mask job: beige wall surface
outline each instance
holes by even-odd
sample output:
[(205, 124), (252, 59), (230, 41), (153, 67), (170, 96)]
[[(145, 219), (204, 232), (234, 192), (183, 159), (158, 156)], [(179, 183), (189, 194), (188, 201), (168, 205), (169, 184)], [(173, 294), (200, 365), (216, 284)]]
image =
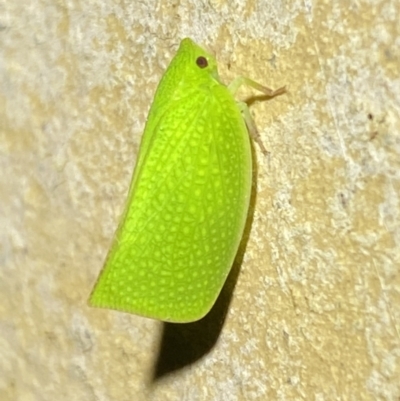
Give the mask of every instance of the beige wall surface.
[[(400, 400), (400, 47), (399, 0), (324, 1), (210, 0), (126, 1), (0, 0), (0, 397), (1, 401), (215, 400), (231, 401), (254, 400)], [(201, 322), (183, 325), (167, 324), (115, 311), (90, 308), (86, 302), (110, 245), (125, 200), (145, 120), (157, 84), (182, 38), (188, 36), (217, 55), (221, 77), (226, 83), (241, 74), (274, 88), (287, 85), (288, 93), (270, 101), (251, 101), (251, 111), (269, 156), (265, 156), (256, 144), (256, 189), (245, 237), (232, 273), (213, 311)], [(245, 90), (238, 95), (242, 100), (255, 93)]]

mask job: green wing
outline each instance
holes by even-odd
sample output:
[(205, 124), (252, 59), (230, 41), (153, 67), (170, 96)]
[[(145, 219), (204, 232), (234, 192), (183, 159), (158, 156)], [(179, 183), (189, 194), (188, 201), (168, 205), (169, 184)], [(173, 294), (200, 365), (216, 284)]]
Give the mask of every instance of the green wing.
[(208, 80), (181, 80), (168, 101), (157, 102), (156, 96), (145, 132), (125, 212), (104, 267), (90, 299), (91, 305), (120, 310), (166, 321), (187, 322), (199, 319), (209, 311), (218, 296), (232, 265), (242, 236), (248, 209), (251, 187), (251, 154), (248, 134), (240, 112), (230, 92), (209, 75)]

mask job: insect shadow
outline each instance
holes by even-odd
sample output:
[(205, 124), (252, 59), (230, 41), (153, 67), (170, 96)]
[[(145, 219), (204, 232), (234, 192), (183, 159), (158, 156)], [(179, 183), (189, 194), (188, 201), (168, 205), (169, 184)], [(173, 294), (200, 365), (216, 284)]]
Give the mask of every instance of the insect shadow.
[(288, 93), (288, 89), (287, 88), (284, 92), (271, 96), (265, 94), (255, 95), (250, 96), (246, 99), (243, 101), (248, 105), (246, 106), (250, 107), (254, 104), (260, 102), (265, 102), (271, 100)]
[(194, 363), (211, 351), (217, 341), (225, 321), (227, 313), (238, 277), (246, 248), (254, 215), (256, 197), (257, 179), (257, 166), (253, 144), (252, 145), (252, 151), (253, 165), (252, 180), (253, 184), (251, 193), (250, 206), (242, 239), (235, 259), (232, 268), (217, 300), (208, 314), (201, 319), (195, 322), (182, 324), (170, 323), (164, 323), (158, 356), (153, 368), (152, 381), (153, 384), (165, 376), (173, 372), (184, 368)]

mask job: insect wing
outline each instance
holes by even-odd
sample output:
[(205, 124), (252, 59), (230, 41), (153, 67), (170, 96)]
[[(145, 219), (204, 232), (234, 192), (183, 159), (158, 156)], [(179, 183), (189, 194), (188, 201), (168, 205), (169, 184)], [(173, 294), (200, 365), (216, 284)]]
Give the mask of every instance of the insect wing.
[(209, 84), (189, 82), (180, 86), (181, 95), (157, 104), (157, 118), (152, 120), (151, 133), (145, 147), (146, 151), (140, 154), (123, 219), (118, 229), (105, 265), (90, 299), (92, 305), (125, 311), (161, 320), (177, 322), (187, 322), (199, 319), (209, 311), (218, 295), (230, 270), (240, 242), (247, 214), (251, 188), (251, 152), (247, 130), (237, 105), (226, 87), (210, 79)]

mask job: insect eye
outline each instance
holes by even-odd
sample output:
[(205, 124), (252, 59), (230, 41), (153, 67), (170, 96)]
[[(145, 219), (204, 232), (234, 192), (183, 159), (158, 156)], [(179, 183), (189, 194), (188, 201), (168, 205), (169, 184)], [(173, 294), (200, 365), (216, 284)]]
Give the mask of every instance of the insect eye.
[(208, 62), (206, 58), (202, 56), (200, 56), (196, 59), (196, 63), (198, 67), (202, 68), (202, 69), (207, 67), (208, 66)]

